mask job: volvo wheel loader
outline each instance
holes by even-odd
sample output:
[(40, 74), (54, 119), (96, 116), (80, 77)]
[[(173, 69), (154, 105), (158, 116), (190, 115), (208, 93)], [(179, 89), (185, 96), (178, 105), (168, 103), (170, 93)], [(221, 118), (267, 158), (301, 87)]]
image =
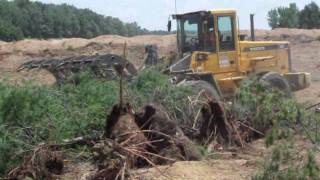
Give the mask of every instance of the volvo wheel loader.
[[(289, 94), (292, 91), (297, 91), (309, 87), (311, 81), (310, 74), (305, 72), (293, 72), (292, 67), (292, 62), (289, 42), (281, 41), (264, 41), (244, 40), (240, 33), (237, 21), (236, 10), (214, 10), (212, 11), (202, 11), (173, 15), (173, 19), (177, 21), (177, 41), (178, 51), (181, 59), (169, 68), (169, 72), (177, 82), (192, 85), (196, 88), (200, 88), (210, 89), (214, 96), (222, 97), (232, 95), (240, 82), (252, 75), (257, 75), (260, 79), (268, 82), (273, 86)], [(171, 21), (168, 22), (168, 29), (170, 32), (171, 26)], [(251, 28), (252, 33), (254, 28)]]

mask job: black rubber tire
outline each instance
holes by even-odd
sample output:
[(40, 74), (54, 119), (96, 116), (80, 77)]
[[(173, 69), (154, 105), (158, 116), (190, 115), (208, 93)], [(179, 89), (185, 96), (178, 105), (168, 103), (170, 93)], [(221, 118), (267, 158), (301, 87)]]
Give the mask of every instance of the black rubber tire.
[(279, 90), (284, 93), (284, 95), (291, 99), (292, 95), (291, 91), (290, 86), (286, 79), (278, 73), (274, 72), (269, 72), (265, 74), (260, 78), (260, 81), (265, 82), (267, 82), (271, 87)]
[(205, 81), (201, 80), (192, 80), (190, 81), (183, 81), (178, 84), (178, 86), (184, 86), (191, 87), (193, 92), (196, 93), (200, 93), (202, 90), (206, 95), (207, 96), (213, 100), (218, 101), (220, 101), (221, 98), (216, 89), (209, 83)]

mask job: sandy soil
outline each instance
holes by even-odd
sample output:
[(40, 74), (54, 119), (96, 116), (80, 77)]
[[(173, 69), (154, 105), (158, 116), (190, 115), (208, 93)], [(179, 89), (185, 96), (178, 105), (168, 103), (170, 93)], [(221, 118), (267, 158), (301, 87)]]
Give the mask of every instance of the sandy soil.
[(124, 50), (124, 44), (127, 43), (126, 54), (127, 59), (131, 61), (136, 67), (140, 67), (143, 61), (145, 49), (145, 45), (152, 44), (157, 45), (160, 57), (166, 55), (176, 49), (175, 39), (174, 35), (161, 36), (153, 35), (130, 37), (131, 38), (111, 35), (106, 35), (91, 39), (72, 38), (64, 39), (59, 39), (39, 40), (29, 39), (16, 42), (12, 42), (8, 43), (0, 41), (0, 79), (9, 79), (14, 82), (18, 82), (22, 80), (28, 80), (32, 79), (36, 82), (42, 82), (47, 84), (51, 84), (55, 82), (54, 78), (51, 74), (44, 71), (39, 72), (35, 71), (16, 73), (16, 69), (23, 63), (28, 61), (56, 57), (60, 58), (83, 55), (87, 55), (111, 53), (122, 55)]
[(202, 161), (194, 162), (178, 162), (170, 166), (164, 166), (159, 168), (155, 168), (138, 170), (136, 177), (138, 180), (139, 178), (151, 180), (161, 179), (166, 180), (168, 176), (173, 179), (182, 180), (186, 179), (195, 180), (236, 180), (234, 179), (245, 180), (250, 179), (252, 175), (256, 170), (260, 162), (263, 158), (269, 154), (270, 150), (266, 148), (264, 144), (264, 140), (261, 139), (254, 142), (246, 147), (242, 149), (225, 150), (220, 152), (216, 152), (206, 160)]
[[(265, 158), (269, 158), (271, 155), (271, 151), (273, 147), (266, 148), (264, 139), (254, 141), (253, 143), (247, 145), (243, 148), (231, 148), (228, 150), (221, 150), (221, 152), (216, 151), (204, 160), (200, 161), (193, 161), (177, 162), (171, 165), (165, 166), (159, 166), (155, 168), (132, 170), (132, 179), (141, 180), (183, 180), (244, 180), (251, 179), (252, 175), (257, 172), (258, 169), (264, 165), (262, 163)], [(58, 177), (60, 179), (85, 179), (95, 174), (97, 169), (89, 162), (66, 162), (65, 171), (63, 175)], [(314, 147), (309, 140), (300, 136), (294, 136), (295, 147), (291, 150), (299, 157), (306, 158), (308, 150)], [(320, 153), (315, 156), (316, 162), (320, 164)]]

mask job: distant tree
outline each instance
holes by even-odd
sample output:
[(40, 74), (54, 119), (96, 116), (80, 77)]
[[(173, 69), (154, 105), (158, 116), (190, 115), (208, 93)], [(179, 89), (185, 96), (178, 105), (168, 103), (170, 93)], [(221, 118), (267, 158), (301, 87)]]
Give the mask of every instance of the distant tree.
[(269, 26), (273, 29), (277, 28), (278, 26), (279, 28), (279, 18), (280, 20), (279, 15), (277, 9), (273, 9), (269, 11), (268, 14), (268, 20)]
[(73, 37), (77, 37), (90, 38), (104, 34), (114, 34), (126, 36), (132, 36), (140, 34), (158, 33), (160, 32), (150, 32), (146, 29), (142, 29), (137, 23), (123, 23), (120, 19), (107, 16), (108, 17), (100, 15), (88, 9), (79, 9), (66, 4), (57, 5), (51, 4), (44, 4), (40, 2), (27, 0), (0, 0), (0, 40), (10, 41), (22, 39), (25, 37), (32, 38), (50, 38)]
[(299, 11), (295, 3), (291, 3), (288, 7), (281, 7), (274, 9), (270, 10), (268, 13), (268, 21), (269, 25), (272, 29), (280, 27), (287, 28), (303, 28), (305, 29), (320, 28), (320, 9), (318, 5), (314, 2), (310, 2), (312, 3), (306, 5), (303, 10)]
[(320, 28), (320, 11), (319, 6), (314, 2), (309, 3), (311, 4), (306, 5), (302, 11), (301, 10), (299, 18), (300, 22), (300, 28), (310, 29), (313, 28)]
[(279, 26), (281, 27), (294, 28), (298, 28), (299, 26), (299, 9), (298, 9), (296, 4), (294, 3), (292, 3), (288, 6), (290, 7), (282, 7), (278, 8), (279, 18)]
[(298, 28), (299, 26), (299, 9), (298, 9), (296, 4), (294, 3), (292, 3), (288, 6), (290, 7), (280, 7), (276, 9), (273, 9), (268, 12), (268, 21), (271, 28), (283, 27), (290, 28)]
[(6, 21), (4, 21), (0, 19), (0, 39), (6, 41), (10, 41), (21, 40), (23, 38), (23, 34), (21, 30), (21, 29), (18, 28), (11, 24)]
[(19, 8), (23, 8), (28, 5), (29, 5), (30, 1), (31, 0), (14, 0), (14, 1)]

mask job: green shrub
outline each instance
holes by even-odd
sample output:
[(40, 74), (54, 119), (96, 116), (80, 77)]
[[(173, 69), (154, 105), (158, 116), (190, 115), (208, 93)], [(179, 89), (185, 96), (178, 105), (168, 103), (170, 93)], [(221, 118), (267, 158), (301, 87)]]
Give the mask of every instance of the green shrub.
[(130, 92), (131, 94), (130, 98), (131, 98), (130, 102), (134, 102), (136, 107), (140, 107), (148, 103), (152, 103), (164, 109), (172, 119), (179, 121), (183, 121), (187, 115), (185, 111), (190, 103), (187, 97), (192, 95), (192, 91), (187, 87), (182, 87), (174, 85), (169, 81), (169, 77), (151, 69), (147, 69), (139, 74), (137, 78), (129, 85)]
[[(319, 118), (304, 110), (304, 108), (293, 99), (289, 99), (280, 92), (268, 88), (266, 84), (260, 82), (256, 79), (250, 79), (243, 82), (237, 91), (235, 100), (231, 108), (231, 112), (235, 114), (238, 119), (243, 120), (248, 120), (252, 122), (252, 127), (266, 134), (265, 140), (267, 147), (274, 145), (271, 156), (268, 156), (263, 162), (263, 167), (251, 178), (254, 180), (270, 180), (268, 179), (280, 180), (293, 179), (291, 180), (320, 179), (320, 171), (318, 165), (317, 166), (312, 150), (308, 154), (308, 159), (304, 158), (295, 148), (293, 134), (298, 133), (306, 134), (312, 140), (316, 140), (317, 128), (315, 124), (319, 122)], [(280, 140), (282, 142), (275, 143)]]
[[(0, 139), (1, 143), (0, 148), (0, 174), (4, 173), (13, 167), (20, 161), (23, 156), (25, 151), (30, 149), (41, 142), (59, 142), (62, 140), (90, 134), (94, 131), (103, 131), (106, 117), (106, 114), (112, 106), (118, 102), (119, 91), (118, 82), (114, 81), (97, 80), (90, 77), (89, 73), (83, 73), (77, 79), (77, 84), (70, 83), (61, 85), (47, 86), (36, 85), (30, 82), (25, 82), (20, 85), (11, 85), (4, 82), (0, 82)], [(138, 75), (131, 83), (124, 84), (124, 94), (125, 100), (133, 105), (136, 109), (148, 103), (153, 103), (161, 105), (168, 111), (170, 116), (179, 116), (174, 113), (186, 101), (185, 94), (189, 91), (184, 88), (178, 88), (170, 83), (168, 77), (154, 70), (145, 70)]]
[(315, 180), (320, 178), (320, 170), (318, 165), (316, 164), (314, 155), (312, 151), (309, 151), (308, 155), (307, 160), (303, 160), (304, 158), (299, 156), (299, 153), (294, 151), (294, 147), (288, 143), (284, 143), (279, 145), (278, 145), (273, 149), (271, 157), (265, 161), (262, 169), (253, 176), (252, 180), (268, 180), (272, 179), (277, 180), (288, 180), (286, 179), (295, 180), (305, 180), (310, 179)]
[(72, 138), (85, 135), (92, 134), (92, 131), (102, 131), (104, 126), (106, 115), (106, 110), (117, 102), (118, 92), (118, 88), (115, 82), (109, 82), (101, 80), (94, 80), (85, 75), (80, 78), (79, 85), (67, 84), (60, 86), (43, 86), (35, 85), (29, 82), (25, 82), (20, 85), (12, 85), (2, 82), (0, 84), (0, 139), (1, 143), (0, 148), (0, 174), (13, 167), (21, 158), (24, 152), (41, 142), (53, 141), (58, 142), (64, 139)]
[(275, 140), (290, 136), (292, 132), (290, 128), (294, 127), (297, 124), (298, 118), (304, 118), (299, 116), (302, 114), (299, 112), (301, 108), (299, 104), (293, 99), (288, 99), (285, 95), (278, 91), (270, 88), (265, 84), (261, 82), (256, 79), (250, 79), (244, 81), (239, 88), (236, 93), (236, 97), (232, 106), (232, 113), (234, 113), (238, 119), (243, 120), (249, 119), (252, 123), (251, 125), (253, 128), (262, 132), (267, 132), (267, 136), (266, 141), (267, 145), (272, 145)]

